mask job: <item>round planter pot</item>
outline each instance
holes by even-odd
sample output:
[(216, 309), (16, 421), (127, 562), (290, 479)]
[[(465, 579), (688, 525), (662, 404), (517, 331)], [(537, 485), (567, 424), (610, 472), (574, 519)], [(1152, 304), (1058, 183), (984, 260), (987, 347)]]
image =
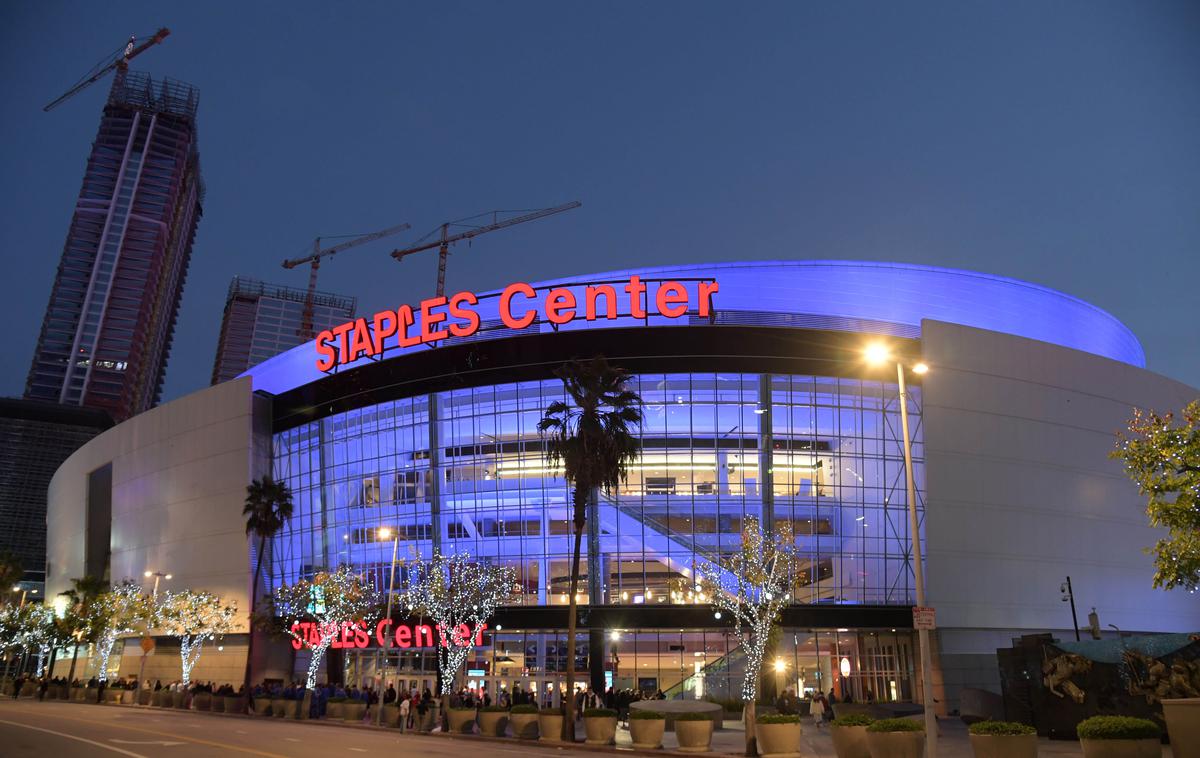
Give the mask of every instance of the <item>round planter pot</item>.
[(757, 736), (759, 753), (764, 758), (799, 758), (800, 754), (799, 746), (801, 734), (801, 727), (800, 723), (768, 724), (758, 723), (755, 727)]
[(475, 729), (475, 720), (476, 712), (474, 708), (462, 709), (450, 708), (447, 712), (449, 727), (449, 732), (455, 734), (473, 734)]
[(392, 704), (384, 704), (382, 711), (382, 725), (386, 727), (395, 727), (398, 725), (399, 713), (399, 706)]
[(1162, 754), (1160, 739), (1150, 739), (1124, 740), (1095, 740), (1085, 739), (1080, 741), (1084, 758), (1160, 758)]
[(224, 711), (227, 713), (241, 713), (243, 706), (243, 699), (239, 696), (235, 695), (233, 696), (223, 696), (224, 706)]
[(211, 712), (225, 713), (225, 696), (216, 695), (211, 696), (210, 708)]
[(507, 735), (509, 716), (508, 712), (486, 711), (479, 712), (479, 726), (481, 735), (496, 737), (503, 737)]
[(867, 737), (866, 726), (832, 726), (830, 731), (833, 745), (837, 758), (870, 758), (870, 753), (867, 743)]
[(211, 694), (207, 692), (198, 692), (193, 697), (193, 706), (195, 710), (206, 711), (211, 711), (212, 698)]
[(614, 745), (617, 723), (617, 718), (608, 716), (590, 717), (585, 716), (583, 720), (585, 727), (585, 743), (593, 745)]
[(661, 748), (666, 723), (665, 719), (629, 719), (629, 725), (632, 743), (635, 749), (657, 749)]
[(169, 696), (170, 698), (170, 707), (177, 708), (183, 708), (184, 698), (184, 692), (172, 691)]
[(866, 732), (867, 742), (871, 758), (922, 758), (924, 752), (925, 736), (923, 732)]
[(273, 717), (281, 718), (285, 716), (285, 705), (286, 701), (281, 697), (272, 697), (270, 700), (270, 715)]
[(1037, 758), (1037, 734), (1021, 735), (981, 735), (969, 734), (970, 742), (975, 758)]
[(343, 717), (343, 712), (345, 704), (343, 700), (342, 702), (327, 702), (326, 706), (325, 717), (331, 720), (341, 720)]
[(355, 700), (343, 703), (342, 713), (343, 721), (348, 722), (357, 722), (362, 721), (365, 716), (367, 706), (364, 702)]
[(713, 727), (712, 720), (694, 721), (687, 721), (675, 720), (674, 728), (678, 744), (678, 750), (682, 752), (708, 752), (710, 749)]
[(58, 695), (59, 699), (66, 700), (70, 700), (72, 692), (70, 687), (66, 685), (58, 687)]
[(125, 690), (120, 692), (120, 703), (123, 705), (133, 705), (137, 691), (133, 690)]
[(147, 689), (140, 689), (137, 693), (136, 700), (137, 704), (145, 706), (151, 704), (152, 700), (153, 692)]
[(562, 742), (562, 730), (563, 716), (557, 712), (537, 713), (539, 732), (539, 740), (549, 742)]
[(514, 736), (520, 739), (535, 740), (539, 738), (539, 714), (535, 713), (509, 713), (509, 722)]
[(1185, 699), (1165, 699), (1161, 701), (1174, 758), (1200, 758), (1200, 698), (1189, 698)]
[(296, 699), (288, 700), (284, 699), (283, 713), (285, 719), (298, 720), (300, 717), (301, 707), (302, 701)]

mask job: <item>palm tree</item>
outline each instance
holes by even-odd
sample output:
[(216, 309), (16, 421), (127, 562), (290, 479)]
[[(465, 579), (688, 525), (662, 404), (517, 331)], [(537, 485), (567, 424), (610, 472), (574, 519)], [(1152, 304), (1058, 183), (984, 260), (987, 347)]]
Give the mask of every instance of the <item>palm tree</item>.
[(574, 741), (574, 666), (577, 604), (576, 600), (580, 570), (581, 540), (588, 516), (587, 504), (597, 489), (611, 491), (626, 478), (628, 466), (639, 456), (640, 442), (634, 431), (643, 423), (642, 402), (638, 395), (626, 387), (631, 376), (623, 369), (611, 366), (601, 355), (588, 361), (574, 360), (560, 367), (554, 374), (562, 381), (571, 402), (555, 401), (548, 406), (537, 427), (545, 443), (545, 456), (550, 467), (562, 468), (564, 477), (572, 488), (574, 537), (570, 586), (567, 646), (568, 662), (566, 673), (566, 716), (563, 720), (565, 740)]
[(292, 516), (293, 512), (292, 494), (286, 483), (274, 481), (270, 475), (266, 475), (260, 480), (255, 480), (248, 486), (243, 513), (246, 518), (246, 534), (258, 536), (258, 548), (256, 554), (256, 563), (249, 605), (251, 621), (244, 678), (244, 688), (246, 699), (243, 705), (244, 712), (250, 713), (251, 667), (254, 637), (253, 622), (266, 541), (279, 532)]
[(65, 620), (69, 622), (69, 633), (74, 638), (73, 655), (67, 680), (69, 685), (73, 680), (77, 662), (79, 642), (93, 642), (96, 630), (91, 622), (91, 607), (98, 597), (109, 590), (109, 583), (101, 578), (86, 574), (83, 578), (72, 578), (72, 589), (59, 593), (69, 599), (72, 610), (71, 618)]

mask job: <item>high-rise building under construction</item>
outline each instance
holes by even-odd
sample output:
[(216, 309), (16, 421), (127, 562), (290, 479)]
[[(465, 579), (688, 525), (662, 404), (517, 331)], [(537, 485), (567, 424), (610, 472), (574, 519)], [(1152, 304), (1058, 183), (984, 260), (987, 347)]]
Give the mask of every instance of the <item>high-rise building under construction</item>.
[(47, 308), (25, 390), (25, 397), (106, 410), (119, 421), (152, 407), (159, 399), (203, 197), (196, 123), (198, 92), (193, 86), (171, 79), (155, 80), (145, 73), (122, 71), (115, 77), (92, 149)]
[[(234, 378), (250, 368), (312, 338), (304, 327), (304, 312), (308, 294), (305, 290), (270, 284), (243, 277), (235, 277), (229, 286), (212, 377), (212, 385)], [(315, 291), (312, 295), (312, 328), (316, 333), (353, 319), (356, 307), (356, 298)]]

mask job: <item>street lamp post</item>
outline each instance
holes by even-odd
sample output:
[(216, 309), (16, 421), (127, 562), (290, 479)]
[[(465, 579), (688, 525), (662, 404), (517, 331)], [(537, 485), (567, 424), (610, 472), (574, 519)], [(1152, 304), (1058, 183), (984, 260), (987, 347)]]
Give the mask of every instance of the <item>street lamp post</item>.
[(11, 588), (14, 593), (19, 592), (21, 593), (21, 598), (19, 602), (19, 608), (23, 608), (26, 602), (28, 591), (26, 588), (20, 585), (15, 585)]
[[(908, 414), (908, 396), (904, 364), (892, 356), (886, 346), (874, 343), (866, 349), (867, 360), (876, 365), (894, 361), (896, 367), (901, 415), (905, 469), (907, 503), (913, 560), (914, 577), (918, 606), (926, 607), (926, 597), (922, 556), (912, 460), (912, 450)], [(932, 657), (929, 630), (921, 627), (918, 632), (921, 661), (921, 681), (922, 685), (927, 758), (937, 758), (937, 726), (933, 694)], [(928, 370), (928, 366), (921, 361), (912, 366), (912, 372), (923, 376)]]
[(1070, 575), (1067, 576), (1065, 583), (1060, 586), (1063, 602), (1070, 602), (1071, 611), (1076, 641), (1080, 642), (1080, 634)]
[[(385, 540), (391, 537), (393, 542), (393, 550), (389, 576), (388, 597), (386, 607), (386, 619), (391, 620), (394, 585), (394, 578), (397, 559), (399, 533), (386, 527), (379, 529), (377, 533), (379, 537)], [(383, 703), (383, 686), (386, 682), (386, 669), (393, 635), (390, 625), (384, 638), (383, 653), (383, 667), (377, 666), (377, 671), (382, 670), (383, 675), (380, 679), (378, 696), (379, 704), (376, 713), (376, 724), (381, 726)]]
[[(153, 649), (151, 643), (147, 643), (143, 640), (141, 661), (139, 667), (139, 675), (137, 680), (137, 684), (139, 692), (134, 694), (135, 703), (140, 704), (140, 690), (145, 688), (144, 677), (144, 669), (147, 655), (149, 651)], [(161, 572), (144, 571), (144, 578), (154, 577), (154, 581), (152, 593), (152, 598), (156, 600), (160, 579), (171, 580), (173, 575)]]

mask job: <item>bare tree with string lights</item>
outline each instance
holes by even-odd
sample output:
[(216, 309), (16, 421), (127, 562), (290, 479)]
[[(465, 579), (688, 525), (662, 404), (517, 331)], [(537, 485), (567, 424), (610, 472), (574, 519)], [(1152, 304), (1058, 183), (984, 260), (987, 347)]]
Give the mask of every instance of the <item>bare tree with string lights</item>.
[(184, 685), (189, 685), (191, 672), (200, 655), (204, 643), (232, 631), (237, 613), (236, 603), (224, 603), (221, 598), (210, 593), (185, 590), (177, 593), (165, 592), (158, 597), (156, 610), (157, 624), (163, 631), (179, 639), (182, 679)]
[(718, 614), (725, 613), (733, 620), (735, 632), (742, 640), (746, 658), (746, 667), (741, 692), (743, 701), (747, 756), (757, 755), (755, 709), (759, 680), (771, 630), (778, 621), (783, 608), (790, 600), (790, 591), (796, 558), (795, 542), (790, 524), (781, 525), (771, 533), (764, 533), (757, 518), (746, 518), (738, 552), (722, 557), (718, 562), (701, 564), (696, 568), (700, 579), (700, 591), (709, 597)]
[(306, 687), (310, 690), (315, 688), (317, 674), (325, 652), (337, 637), (347, 629), (347, 625), (357, 625), (378, 610), (380, 603), (379, 594), (346, 565), (333, 572), (318, 572), (313, 577), (277, 587), (269, 598), (268, 607), (263, 615), (312, 653), (307, 672)]
[(123, 635), (145, 630), (153, 622), (153, 602), (144, 595), (140, 586), (131, 582), (124, 582), (97, 596), (88, 609), (93, 627), (99, 631), (96, 645), (99, 658), (96, 676), (99, 681), (106, 682), (108, 678), (108, 664), (111, 653), (117, 639)]
[(401, 606), (411, 615), (425, 617), (436, 623), (439, 636), (437, 646), (442, 695), (447, 696), (453, 691), (456, 678), (463, 664), (479, 640), (481, 628), (494, 614), (498, 606), (512, 600), (516, 590), (516, 574), (511, 567), (478, 562), (465, 552), (447, 557), (436, 550), (429, 560), (418, 558), (405, 561), (407, 588), (398, 598)]

